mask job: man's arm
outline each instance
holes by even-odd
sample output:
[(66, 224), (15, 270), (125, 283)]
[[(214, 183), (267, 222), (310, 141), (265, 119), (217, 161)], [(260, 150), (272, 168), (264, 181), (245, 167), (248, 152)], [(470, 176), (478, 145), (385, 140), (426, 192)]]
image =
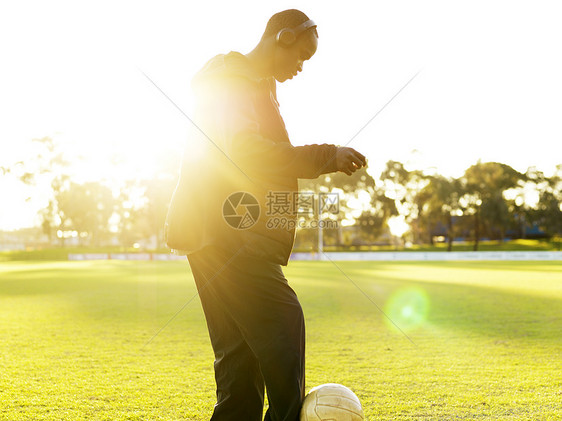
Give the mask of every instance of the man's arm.
[(331, 172), (340, 171), (350, 174), (359, 168), (366, 165), (365, 157), (354, 149), (345, 147), (340, 148), (334, 145), (324, 144), (320, 145), (316, 144), (301, 146), (294, 146), (287, 142), (276, 143), (260, 134), (258, 118), (248, 87), (237, 89), (228, 89), (225, 94), (222, 117), (225, 125), (225, 151), (234, 162), (250, 176), (255, 175), (285, 175), (300, 178), (315, 178), (322, 174)]

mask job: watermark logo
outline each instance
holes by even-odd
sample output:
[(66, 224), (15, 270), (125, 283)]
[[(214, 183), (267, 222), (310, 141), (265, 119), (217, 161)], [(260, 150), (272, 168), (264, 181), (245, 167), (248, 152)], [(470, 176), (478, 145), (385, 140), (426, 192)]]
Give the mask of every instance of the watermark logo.
[(252, 227), (258, 220), (260, 213), (260, 207), (256, 198), (248, 192), (237, 192), (230, 195), (225, 201), (223, 205), (223, 216), (226, 222), (233, 228), (242, 230)]
[(339, 193), (327, 192), (329, 193), (320, 193), (319, 198), (319, 209), (320, 213), (326, 212), (333, 214), (339, 214)]
[[(265, 226), (270, 229), (283, 229), (292, 230), (296, 228), (337, 228), (338, 222), (332, 219), (322, 219), (322, 215), (330, 214), (335, 215), (339, 212), (339, 193), (325, 193), (282, 191), (269, 191), (266, 196), (265, 209)], [(255, 225), (260, 215), (260, 205), (257, 199), (251, 194), (247, 192), (237, 192), (230, 195), (223, 203), (223, 216), (225, 220), (231, 227), (241, 230), (248, 229)]]

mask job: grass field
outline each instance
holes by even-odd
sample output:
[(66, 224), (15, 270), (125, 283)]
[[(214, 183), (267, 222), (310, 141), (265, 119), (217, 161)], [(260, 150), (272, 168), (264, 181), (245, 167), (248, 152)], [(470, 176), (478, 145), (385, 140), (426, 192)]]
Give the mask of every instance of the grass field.
[[(367, 420), (562, 420), (562, 264), (558, 262), (361, 262), (294, 262), (284, 272), (301, 299), (307, 322), (307, 388), (326, 382), (342, 383), (354, 390), (363, 403)], [(14, 262), (0, 262), (0, 420), (208, 420), (214, 401), (213, 358), (203, 316), (187, 264), (182, 262)], [(187, 303), (177, 317), (149, 343), (145, 344)], [(403, 331), (399, 330), (377, 309), (378, 305)]]

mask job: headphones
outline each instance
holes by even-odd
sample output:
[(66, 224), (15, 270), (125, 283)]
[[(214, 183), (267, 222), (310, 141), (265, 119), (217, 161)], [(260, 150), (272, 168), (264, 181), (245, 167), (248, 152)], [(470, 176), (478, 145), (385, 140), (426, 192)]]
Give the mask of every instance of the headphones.
[(286, 28), (282, 29), (277, 33), (276, 37), (276, 41), (284, 47), (288, 47), (293, 44), (301, 33), (308, 29), (312, 27), (316, 27), (317, 26), (312, 20), (308, 20), (294, 28)]

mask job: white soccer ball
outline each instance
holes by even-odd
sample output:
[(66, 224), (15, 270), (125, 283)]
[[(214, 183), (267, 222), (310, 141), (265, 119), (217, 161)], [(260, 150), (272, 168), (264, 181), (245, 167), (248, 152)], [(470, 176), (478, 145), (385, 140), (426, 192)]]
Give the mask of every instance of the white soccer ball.
[(312, 389), (305, 398), (301, 409), (300, 418), (301, 421), (364, 421), (364, 416), (361, 404), (357, 396), (348, 388), (342, 385), (330, 383), (318, 386)]

